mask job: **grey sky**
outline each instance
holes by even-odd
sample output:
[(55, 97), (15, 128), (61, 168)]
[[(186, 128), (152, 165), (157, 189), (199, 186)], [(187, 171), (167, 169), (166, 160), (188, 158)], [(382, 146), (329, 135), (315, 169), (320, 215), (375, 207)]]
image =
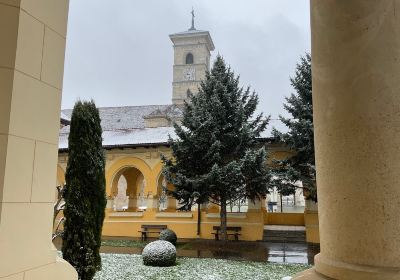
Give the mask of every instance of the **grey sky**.
[[(241, 78), (242, 85), (250, 85), (258, 94), (260, 98), (259, 110), (272, 115), (273, 119), (284, 113), (282, 105), (284, 98), (293, 91), (290, 85), (289, 76), (293, 76), (295, 65), (303, 54), (310, 49), (309, 0), (155, 0), (71, 0), (69, 18), (62, 108), (72, 108), (75, 100), (93, 98), (99, 107), (116, 106), (162, 104), (171, 104), (173, 49), (168, 34), (187, 30), (190, 26), (190, 12), (193, 5), (196, 15), (195, 24), (197, 29), (210, 31), (216, 47), (213, 57), (219, 52)], [(280, 127), (277, 121), (270, 124)]]

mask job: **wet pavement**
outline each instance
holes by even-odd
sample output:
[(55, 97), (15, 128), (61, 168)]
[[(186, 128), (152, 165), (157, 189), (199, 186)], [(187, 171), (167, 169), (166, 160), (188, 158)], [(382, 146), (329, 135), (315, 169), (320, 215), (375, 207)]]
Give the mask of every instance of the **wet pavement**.
[[(280, 263), (287, 263), (314, 264), (314, 257), (319, 251), (319, 245), (303, 243), (276, 243), (258, 242), (230, 241), (226, 242), (220, 241), (197, 240), (177, 244), (177, 255), (182, 257), (205, 258), (215, 258), (235, 260)], [(102, 246), (101, 251), (105, 253), (117, 253), (140, 254), (143, 248), (125, 247), (118, 247)]]
[[(178, 243), (177, 248), (177, 255), (181, 257), (202, 258), (214, 258), (247, 261), (267, 262), (276, 263), (296, 263), (314, 265), (314, 257), (319, 251), (319, 245), (303, 243), (281, 243), (259, 242), (232, 241), (196, 240), (189, 240), (187, 241)], [(101, 246), (101, 252), (106, 253), (135, 254), (141, 254), (143, 248), (133, 247), (123, 247)], [(61, 245), (57, 241), (55, 244), (58, 249)]]
[(267, 253), (267, 261), (277, 263), (297, 263), (313, 265), (314, 263), (314, 256), (319, 253), (320, 249), (319, 245), (315, 244), (299, 243), (264, 243)]

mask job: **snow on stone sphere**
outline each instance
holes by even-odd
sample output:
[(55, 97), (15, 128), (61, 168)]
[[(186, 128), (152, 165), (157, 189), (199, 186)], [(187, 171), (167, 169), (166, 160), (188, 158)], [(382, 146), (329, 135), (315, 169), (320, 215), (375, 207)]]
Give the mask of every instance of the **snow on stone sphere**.
[(142, 254), (143, 260), (143, 264), (147, 266), (157, 266), (162, 267), (171, 266), (175, 264), (176, 260), (176, 249), (174, 245), (167, 241), (159, 240), (150, 243), (144, 247)]

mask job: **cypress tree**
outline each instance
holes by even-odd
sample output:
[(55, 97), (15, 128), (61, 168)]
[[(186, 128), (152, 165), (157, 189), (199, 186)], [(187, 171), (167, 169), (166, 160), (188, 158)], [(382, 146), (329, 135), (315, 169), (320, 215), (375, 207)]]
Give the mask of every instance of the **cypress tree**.
[(101, 235), (103, 222), (105, 214), (106, 199), (105, 192), (105, 163), (104, 152), (102, 146), (102, 129), (100, 123), (99, 113), (93, 101), (89, 102), (84, 102), (78, 101), (75, 105), (72, 113), (69, 138), (69, 154), (66, 173), (66, 189), (65, 200), (66, 204), (64, 214), (66, 220), (64, 226), (63, 243), (62, 248), (63, 258), (69, 262), (76, 269), (81, 280), (92, 280), (97, 270), (101, 270), (101, 261), (99, 253), (101, 242)]
[(294, 152), (293, 156), (281, 161), (275, 161), (274, 176), (271, 184), (277, 187), (278, 191), (283, 195), (288, 195), (293, 193), (297, 187), (296, 182), (301, 181), (303, 185), (305, 197), (317, 202), (315, 161), (314, 142), (313, 116), (312, 95), (312, 86), (311, 55), (307, 54), (301, 58), (300, 61), (296, 66), (295, 76), (290, 80), (295, 92), (285, 99), (284, 109), (293, 117), (287, 118), (280, 116), (280, 120), (288, 127), (288, 132), (281, 132), (275, 129), (273, 131), (273, 135), (280, 141), (285, 144)]
[(226, 231), (227, 219), (227, 204), (246, 199), (254, 200), (263, 198), (268, 191), (268, 172), (265, 161), (266, 155), (264, 148), (259, 147), (257, 139), (266, 128), (269, 118), (264, 118), (262, 114), (254, 116), (258, 103), (258, 96), (248, 88), (244, 89), (239, 86), (239, 79), (229, 67), (227, 67), (222, 57), (218, 56), (211, 71), (206, 73), (206, 79), (200, 84), (199, 93), (190, 98), (190, 102), (184, 105), (182, 125), (175, 124), (176, 140), (169, 140), (172, 150), (172, 159), (163, 158), (164, 165), (163, 173), (167, 180), (175, 186), (172, 194), (183, 205), (183, 209), (190, 210), (193, 204), (199, 204), (209, 202), (220, 205), (221, 233), (223, 239), (227, 239)]

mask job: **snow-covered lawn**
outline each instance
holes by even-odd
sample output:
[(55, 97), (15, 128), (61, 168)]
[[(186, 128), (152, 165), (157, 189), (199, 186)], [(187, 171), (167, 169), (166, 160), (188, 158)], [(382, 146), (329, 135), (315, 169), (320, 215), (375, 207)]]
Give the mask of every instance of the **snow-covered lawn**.
[(133, 279), (142, 280), (201, 280), (244, 280), (248, 279), (255, 280), (280, 280), (285, 276), (291, 276), (300, 271), (304, 270), (310, 266), (295, 264), (274, 264), (255, 262), (232, 261), (228, 260), (214, 259), (182, 258), (177, 258), (177, 265), (170, 267), (151, 267), (143, 266), (141, 255), (119, 254), (102, 254), (102, 260), (103, 270), (96, 275), (95, 280), (129, 280)]

